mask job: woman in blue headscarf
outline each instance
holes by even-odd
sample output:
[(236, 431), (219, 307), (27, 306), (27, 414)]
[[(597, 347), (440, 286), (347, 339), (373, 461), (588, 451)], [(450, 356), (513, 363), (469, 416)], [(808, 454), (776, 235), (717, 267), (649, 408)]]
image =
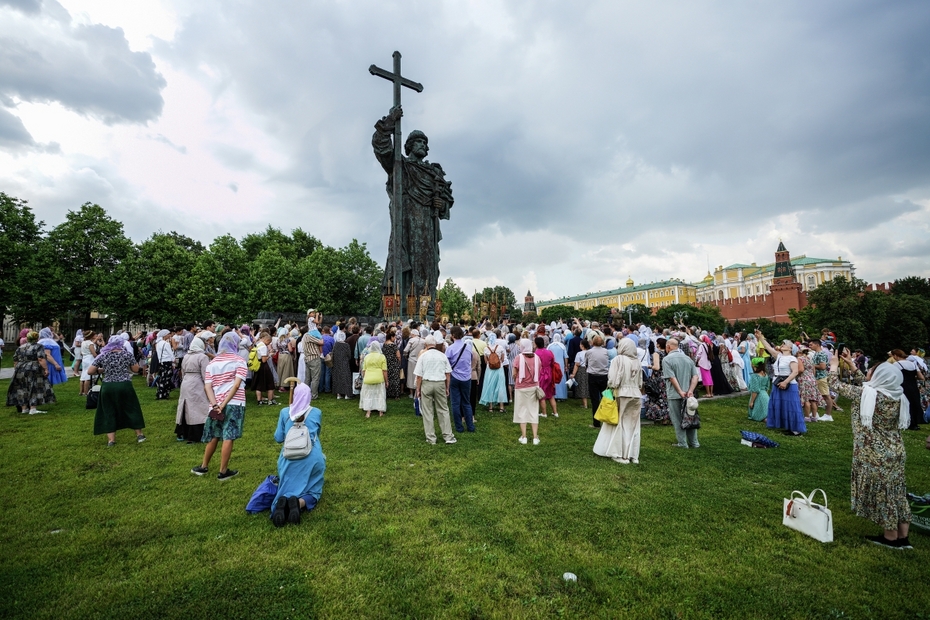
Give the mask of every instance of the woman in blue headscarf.
[(45, 327), (39, 333), (39, 343), (46, 349), (46, 360), (48, 364), (48, 381), (52, 386), (63, 383), (67, 381), (67, 372), (64, 370), (60, 345), (54, 339), (54, 335), (52, 331), (49, 327)]

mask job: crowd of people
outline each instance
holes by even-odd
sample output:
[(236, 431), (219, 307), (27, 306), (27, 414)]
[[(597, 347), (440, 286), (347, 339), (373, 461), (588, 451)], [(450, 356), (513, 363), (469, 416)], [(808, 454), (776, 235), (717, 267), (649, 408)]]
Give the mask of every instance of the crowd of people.
[[(215, 451), (222, 443), (218, 480), (237, 476), (229, 464), (235, 440), (241, 438), (249, 391), (258, 406), (277, 405), (276, 394), (290, 390), (291, 403), (282, 409), (274, 439), (285, 444), (278, 465), (278, 490), (270, 507), (275, 526), (299, 522), (299, 512), (312, 509), (321, 497), (326, 461), (318, 444), (322, 412), (309, 404), (325, 393), (335, 393), (337, 400), (357, 398), (366, 418), (382, 417), (402, 399), (414, 399), (414, 409), (422, 418), (426, 442), (436, 444), (438, 431), (447, 445), (457, 443), (455, 433), (475, 432), (478, 411), (503, 413), (511, 405), (521, 444), (540, 445), (539, 418), (559, 417), (559, 402), (573, 397), (592, 412), (591, 427), (599, 429), (592, 452), (625, 465), (639, 463), (642, 424), (672, 425), (677, 448), (699, 449), (698, 430), (682, 421), (697, 408), (699, 387), (707, 399), (741, 392), (748, 395), (748, 418), (793, 436), (805, 434), (809, 423), (833, 421), (837, 393), (854, 401), (851, 413), (854, 442), (852, 496), (854, 512), (881, 525), (884, 531), (870, 541), (895, 549), (909, 548), (902, 430), (917, 430), (930, 404), (926, 360), (921, 349), (889, 351), (887, 360), (874, 364), (860, 351), (849, 351), (826, 329), (820, 337), (770, 344), (761, 332), (720, 334), (682, 325), (659, 330), (642, 325), (618, 328), (587, 321), (514, 324), (504, 321), (464, 325), (396, 321), (364, 326), (352, 318), (322, 325), (322, 316), (311, 308), (304, 325), (278, 324), (264, 329), (218, 325), (214, 321), (139, 334), (115, 333), (104, 343), (103, 334), (79, 331), (70, 348), (49, 328), (22, 331), (6, 403), (29, 415), (56, 401), (54, 389), (68, 381), (62, 350), (72, 352), (71, 374), (80, 378), (80, 394), (88, 397), (102, 374), (93, 429), (114, 447), (116, 430), (133, 429), (137, 442), (145, 442), (143, 413), (131, 377), (144, 374), (156, 400), (168, 399), (179, 388), (175, 433), (178, 441), (205, 444), (202, 462), (190, 471), (199, 476), (207, 474)], [(284, 457), (293, 427), (303, 429), (317, 449), (300, 458)], [(617, 423), (600, 422), (597, 415), (603, 398), (616, 402)]]

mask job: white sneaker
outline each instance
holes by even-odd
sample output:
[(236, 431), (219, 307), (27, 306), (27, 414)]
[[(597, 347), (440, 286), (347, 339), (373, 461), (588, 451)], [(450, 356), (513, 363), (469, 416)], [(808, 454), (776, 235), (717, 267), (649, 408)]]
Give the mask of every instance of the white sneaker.
[(518, 440), (520, 444), (527, 444), (527, 439), (525, 436), (521, 436)]
[(834, 420), (832, 416), (833, 415), (825, 415), (827, 414), (820, 416), (817, 421), (820, 422), (833, 422)]
[(538, 437), (537, 437), (533, 439), (533, 445), (539, 445), (540, 443), (540, 441)]

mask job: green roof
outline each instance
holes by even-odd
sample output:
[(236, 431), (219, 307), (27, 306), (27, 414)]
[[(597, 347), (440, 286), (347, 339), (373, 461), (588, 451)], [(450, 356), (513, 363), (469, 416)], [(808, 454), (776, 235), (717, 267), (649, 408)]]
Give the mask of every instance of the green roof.
[(617, 295), (656, 289), (672, 286), (694, 286), (680, 280), (668, 280), (630, 287), (626, 287), (610, 290), (568, 297), (559, 298), (551, 300), (537, 302), (537, 305), (556, 305), (600, 297)]
[[(591, 293), (565, 297), (549, 300), (536, 302), (537, 306), (543, 305), (547, 306), (565, 304), (600, 297), (617, 295), (643, 291), (677, 285), (691, 286), (700, 289), (715, 285), (715, 281), (707, 281), (703, 280), (692, 283), (688, 283), (681, 280), (672, 279), (664, 281)], [(850, 264), (849, 261), (843, 261), (831, 259), (802, 256), (791, 258), (791, 266), (801, 266), (822, 263), (835, 263)], [(772, 272), (775, 268), (775, 262), (764, 265), (757, 266), (736, 263), (724, 268), (723, 270), (741, 268), (754, 270), (750, 275), (762, 272)]]

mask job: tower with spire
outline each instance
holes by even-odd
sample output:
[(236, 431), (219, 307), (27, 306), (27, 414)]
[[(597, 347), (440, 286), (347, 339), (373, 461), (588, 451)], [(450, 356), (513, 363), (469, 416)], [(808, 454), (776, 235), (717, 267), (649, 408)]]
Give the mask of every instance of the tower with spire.
[(775, 253), (775, 264), (772, 283), (770, 287), (770, 291), (774, 308), (774, 320), (778, 322), (786, 322), (790, 320), (788, 313), (788, 309), (800, 309), (807, 305), (807, 300), (801, 285), (796, 279), (795, 272), (790, 259), (790, 254), (781, 239)]
[(524, 302), (523, 313), (526, 314), (536, 314), (537, 310), (535, 305), (534, 298), (528, 289)]

